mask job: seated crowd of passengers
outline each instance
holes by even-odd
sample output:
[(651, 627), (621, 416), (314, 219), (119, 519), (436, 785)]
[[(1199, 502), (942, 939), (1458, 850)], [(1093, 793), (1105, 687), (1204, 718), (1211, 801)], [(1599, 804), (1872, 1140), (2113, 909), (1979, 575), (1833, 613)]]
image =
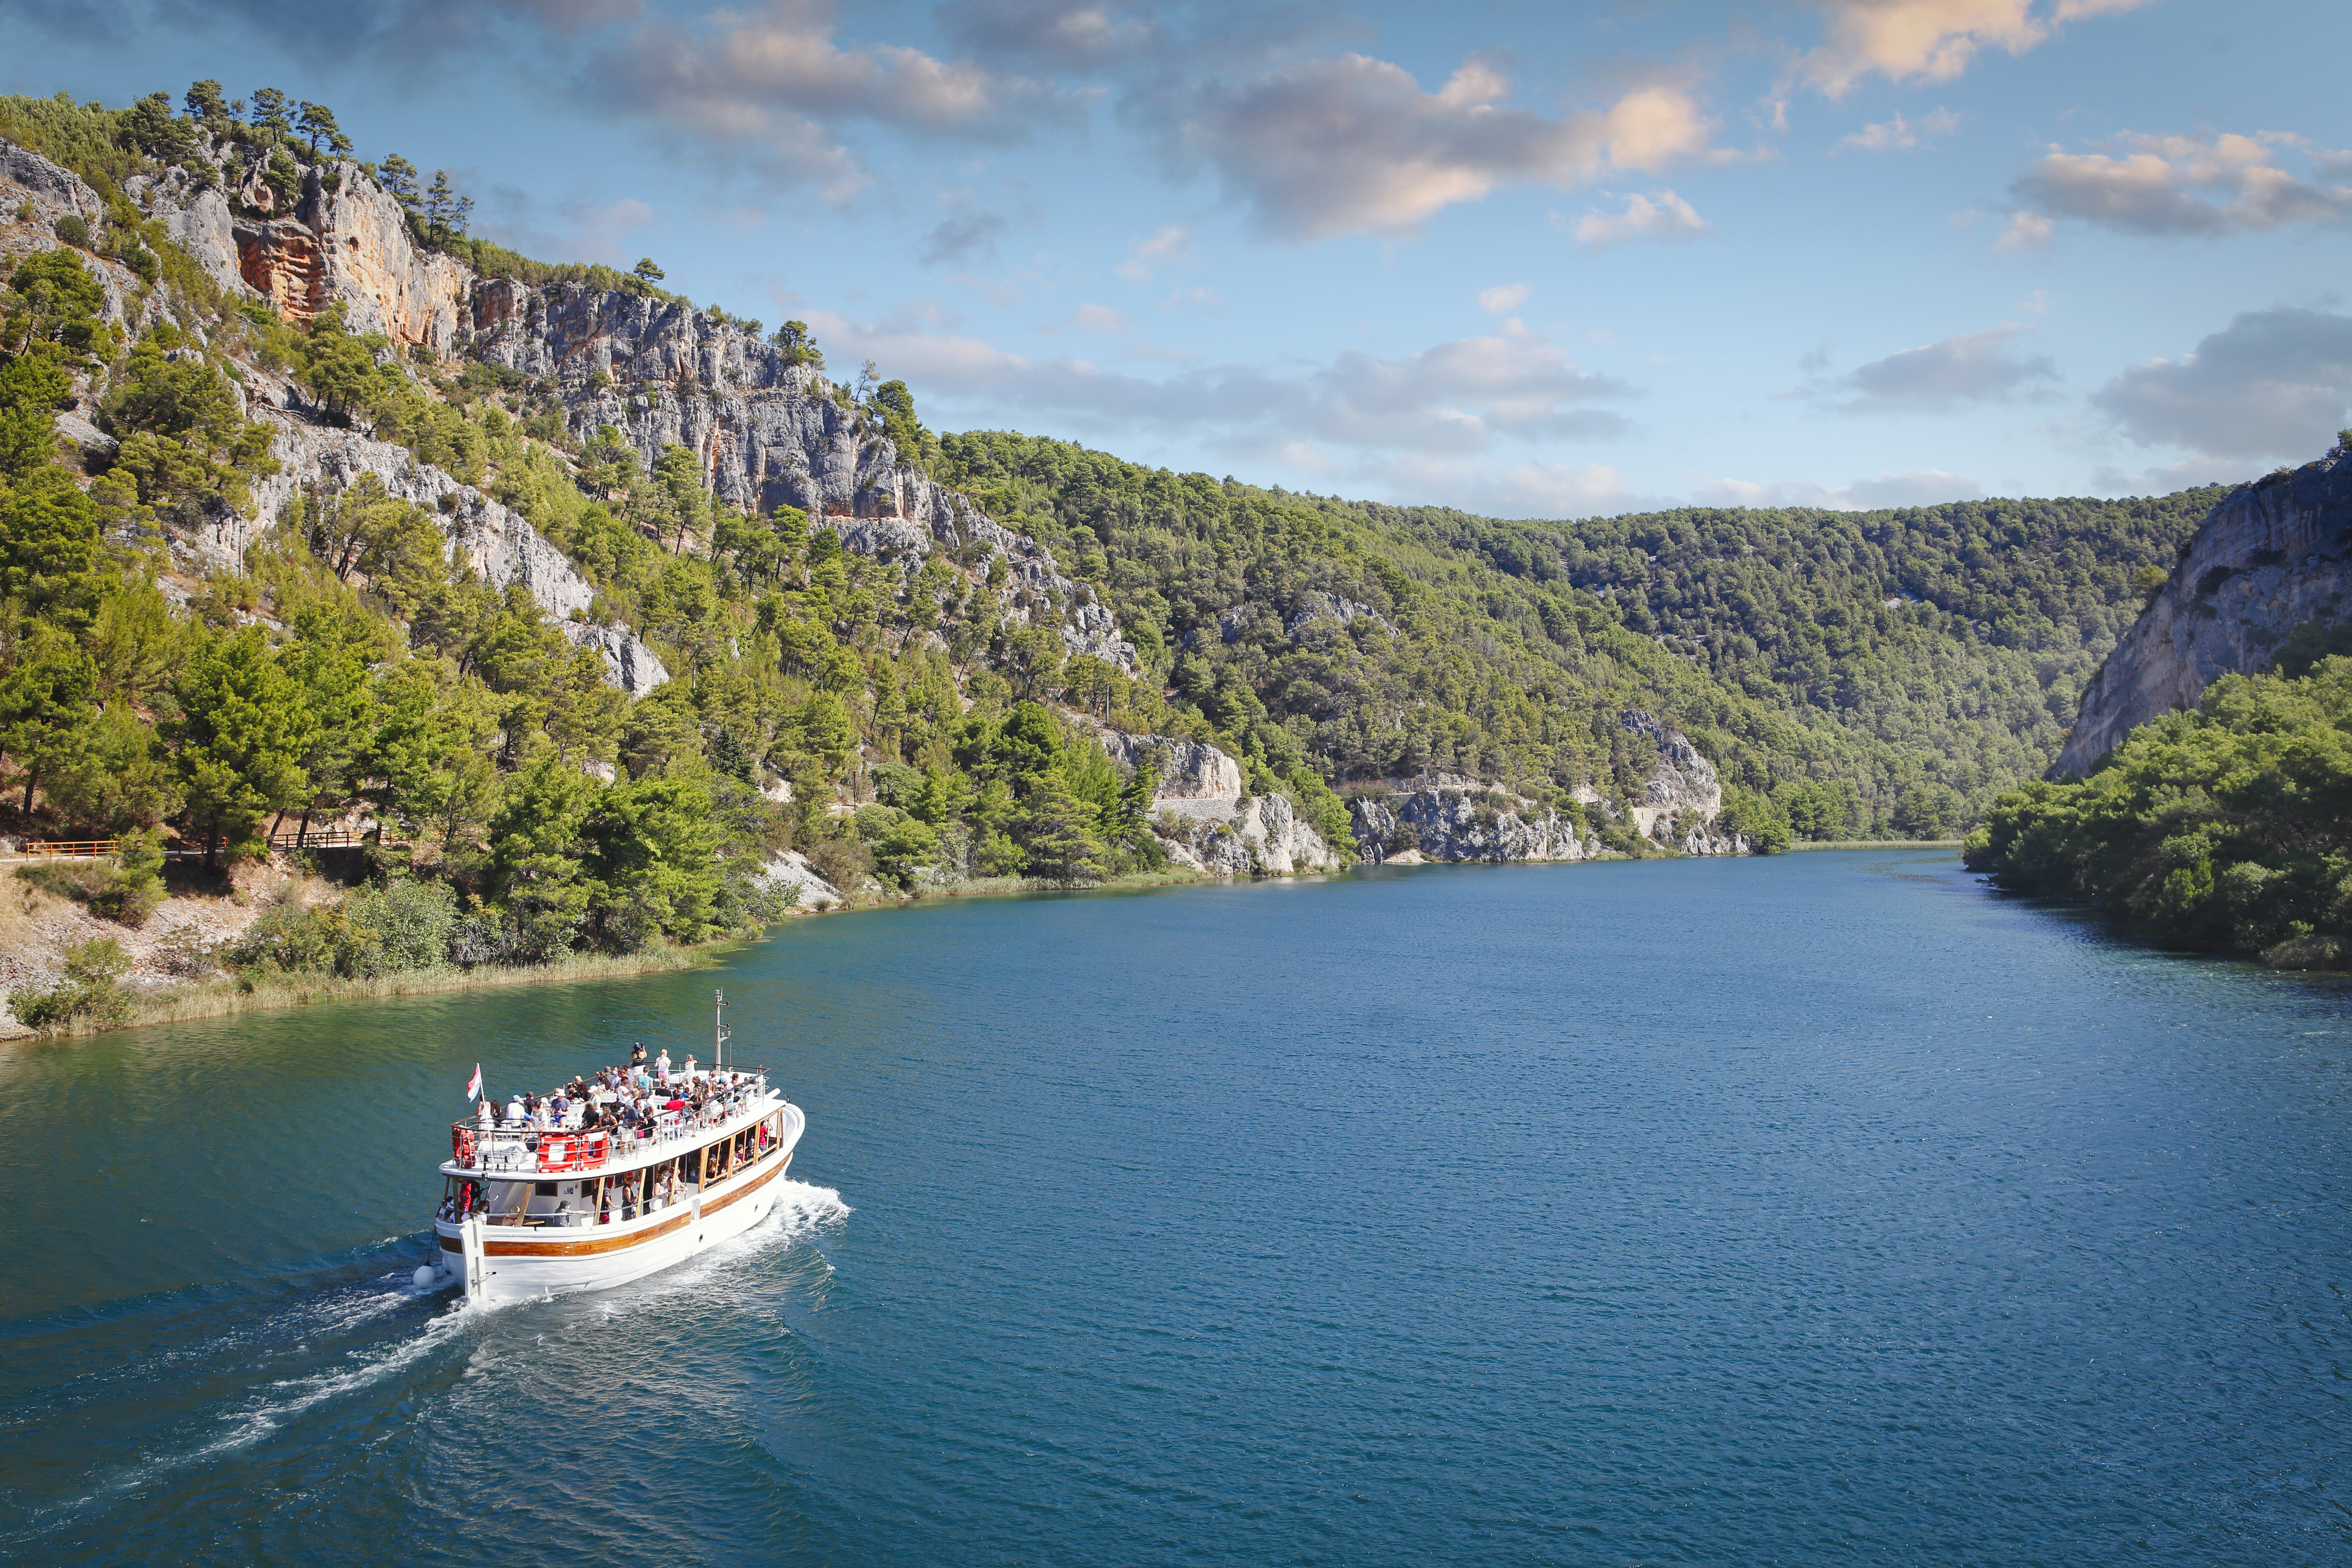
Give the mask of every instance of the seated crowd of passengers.
[(577, 1078), (548, 1095), (515, 1094), (500, 1113), (492, 1096), (484, 1095), (476, 1117), (481, 1131), (511, 1130), (586, 1132), (603, 1131), (632, 1138), (650, 1137), (660, 1128), (716, 1126), (738, 1110), (755, 1088), (751, 1075), (730, 1071), (701, 1072), (689, 1054), (681, 1070), (674, 1071), (667, 1049), (649, 1063), (640, 1043), (627, 1065), (604, 1068), (585, 1078)]

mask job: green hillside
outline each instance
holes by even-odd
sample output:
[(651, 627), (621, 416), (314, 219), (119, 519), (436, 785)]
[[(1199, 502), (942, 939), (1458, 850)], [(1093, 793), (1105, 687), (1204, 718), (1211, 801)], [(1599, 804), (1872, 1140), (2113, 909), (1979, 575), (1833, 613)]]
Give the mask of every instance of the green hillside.
[(2352, 952), (2352, 658), (2324, 656), (2330, 638), (2309, 636), (2308, 658), (2294, 644), (2271, 673), (2225, 676), (2208, 689), (2199, 710), (2168, 713), (2133, 731), (2102, 769), (2084, 781), (2035, 782), (2000, 799), (1967, 844), (1967, 863), (2012, 890), (2095, 902), (2108, 913), (2137, 921), (2165, 945), (2258, 957), (2278, 967), (2339, 969)]
[[(2167, 565), (2221, 491), (2203, 489), (2154, 500), (1999, 500), (1864, 512), (1697, 509), (1572, 522), (1530, 523), (1305, 496), (1144, 468), (1066, 443), (991, 432), (944, 437), (940, 472), (1000, 517), (1044, 540), (1112, 605), (1181, 706), (1272, 752), (1292, 746), (1333, 781), (1446, 769), (1516, 784), (1528, 793), (1586, 784), (1629, 789), (1643, 763), (1616, 719), (1622, 706), (1643, 706), (1686, 731), (1736, 784), (1770, 794), (1811, 837), (1951, 834), (1975, 818), (1996, 793), (2044, 770), (2063, 742), (2080, 689), (2138, 608), (2134, 574)], [(1295, 639), (1285, 629), (1317, 591), (1370, 606), (1381, 620), (1312, 623)]]

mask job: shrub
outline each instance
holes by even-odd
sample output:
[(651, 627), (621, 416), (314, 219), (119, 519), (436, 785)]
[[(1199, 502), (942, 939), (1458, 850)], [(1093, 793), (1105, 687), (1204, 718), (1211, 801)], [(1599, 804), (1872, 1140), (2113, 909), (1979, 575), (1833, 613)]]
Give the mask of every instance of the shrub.
[(486, 962), (471, 955), (488, 947), (495, 957), (507, 957), (509, 942), (489, 942), (469, 926), (459, 943), (461, 921), (454, 894), (446, 885), (397, 877), (380, 888), (362, 888), (338, 904), (307, 908), (283, 906), (265, 912), (225, 954), (230, 966), (245, 971), (271, 968), (290, 973), (331, 973), (346, 979), (365, 979), (443, 967), (464, 947), (459, 962)]
[(806, 858), (826, 882), (845, 895), (853, 892), (870, 869), (871, 860), (861, 843), (851, 837), (829, 837), (817, 840), (807, 847), (804, 852)]
[(164, 862), (161, 829), (151, 828), (119, 839), (115, 868), (103, 887), (89, 900), (94, 911), (134, 930), (142, 924), (166, 897), (162, 870)]
[(131, 998), (116, 984), (129, 967), (129, 960), (113, 939), (98, 939), (72, 948), (65, 954), (64, 979), (55, 987), (21, 986), (10, 991), (9, 1008), (24, 1026), (48, 1034), (61, 1033), (83, 1019), (100, 1028), (121, 1026), (130, 1018)]
[(53, 226), (58, 238), (66, 244), (82, 249), (89, 248), (91, 237), (86, 220), (77, 215), (68, 214), (56, 220)]

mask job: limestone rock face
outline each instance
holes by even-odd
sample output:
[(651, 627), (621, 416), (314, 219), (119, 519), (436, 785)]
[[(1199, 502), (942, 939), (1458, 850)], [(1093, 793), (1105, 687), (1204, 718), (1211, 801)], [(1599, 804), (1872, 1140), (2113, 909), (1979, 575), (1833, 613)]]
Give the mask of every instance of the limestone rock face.
[(819, 910), (844, 901), (840, 891), (824, 879), (813, 864), (797, 852), (785, 851), (771, 859), (754, 879), (771, 889), (791, 888), (797, 890), (796, 907)]
[(1658, 763), (1643, 787), (1643, 798), (1631, 804), (1631, 814), (1643, 836), (1661, 838), (1661, 825), (1689, 821), (1710, 822), (1721, 812), (1722, 792), (1714, 767), (1680, 732), (1663, 727), (1647, 711), (1628, 709), (1621, 716), (1621, 725), (1629, 732), (1647, 735), (1657, 744)]
[(1342, 862), (1313, 826), (1299, 817), (1286, 796), (1277, 794), (1243, 801), (1192, 798), (1159, 802), (1161, 840), (1173, 859), (1213, 876), (1282, 875), (1341, 869)]
[[(369, 473), (381, 480), (388, 495), (431, 509), (441, 522), (453, 560), (461, 553), (490, 584), (524, 586), (576, 646), (593, 647), (604, 656), (609, 682), (636, 696), (669, 679), (659, 658), (626, 626), (599, 626), (572, 617), (590, 611), (595, 591), (564, 556), (518, 513), (399, 447), (348, 431), (299, 424), (265, 409), (256, 412), (279, 428), (272, 447), (282, 470), (254, 486), (257, 518), (272, 520), (299, 486), (332, 495)], [(184, 541), (185, 548), (205, 565), (232, 566), (266, 523), (232, 515), (215, 520), (209, 536)]]
[(1244, 792), (1244, 780), (1238, 762), (1221, 750), (1208, 744), (1185, 739), (1105, 731), (1101, 740), (1113, 760), (1129, 772), (1141, 762), (1151, 761), (1159, 774), (1154, 805), (1188, 801), (1235, 802)]
[(139, 174), (124, 184), (125, 193), (163, 222), (171, 237), (200, 263), (215, 282), (233, 296), (250, 297), (254, 291), (240, 271), (235, 218), (226, 195), (215, 185), (206, 184), (199, 188), (185, 169), (174, 165), (157, 179)]
[(104, 207), (94, 193), (76, 175), (32, 150), (0, 140), (0, 178), (39, 203), (64, 211), (72, 211), (90, 222), (103, 218)]
[[(105, 205), (77, 175), (28, 149), (0, 141), (0, 258), (13, 273), (15, 259), (38, 252), (64, 247), (53, 226), (58, 218), (75, 215), (96, 228), (103, 220)], [(119, 330), (126, 328), (134, 295), (142, 287), (127, 268), (88, 252), (78, 252), (86, 269), (95, 277), (106, 297), (100, 316)], [(29, 222), (17, 218), (19, 210), (29, 205), (32, 215)]]
[[(572, 431), (586, 438), (607, 426), (620, 432), (647, 471), (670, 445), (694, 451), (709, 485), (720, 500), (762, 512), (783, 503), (839, 531), (845, 547), (877, 556), (887, 549), (911, 574), (933, 551), (972, 561), (1001, 554), (1010, 569), (1000, 592), (1005, 616), (1019, 625), (1053, 625), (1069, 655), (1090, 654), (1135, 675), (1140, 669), (1111, 612), (1062, 571), (1043, 545), (990, 521), (965, 498), (900, 461), (893, 443), (869, 426), (822, 374), (725, 321), (684, 303), (570, 281), (540, 289), (509, 278), (480, 278), (456, 259), (418, 247), (399, 203), (349, 161), (308, 169), (292, 210), (277, 211), (275, 193), (257, 176), (236, 193), (199, 186), (181, 170), (137, 183), (137, 196), (226, 288), (267, 300), (289, 317), (305, 321), (339, 301), (352, 332), (382, 332), (400, 350), (422, 347), (438, 359), (463, 353), (545, 381), (562, 399)], [(7, 148), (0, 174), (27, 159), (28, 177), (94, 216), (103, 208), (76, 177), (20, 149)]]
[(1213, 876), (1261, 875), (1336, 870), (1344, 863), (1312, 825), (1302, 819), (1281, 794), (1244, 798), (1244, 777), (1237, 760), (1217, 748), (1184, 739), (1104, 730), (1099, 738), (1113, 760), (1128, 770), (1150, 760), (1160, 774), (1153, 802), (1157, 832), (1172, 859)]
[(1350, 804), (1351, 827), (1361, 858), (1368, 863), (1487, 860), (1494, 861), (1575, 861), (1600, 852), (1598, 842), (1588, 846), (1576, 837), (1574, 822), (1523, 798), (1483, 786), (1450, 785), (1412, 790), (1387, 802), (1364, 797)]
[(2084, 693), (2074, 731), (2053, 768), (2053, 775), (2086, 774), (2137, 726), (2168, 710), (2194, 708), (2210, 684), (2224, 674), (2263, 671), (2298, 624), (2336, 624), (2352, 618), (2352, 455), (2340, 450), (2316, 462), (2238, 488), (2221, 500), (2194, 534), (2166, 585), (2118, 642)]

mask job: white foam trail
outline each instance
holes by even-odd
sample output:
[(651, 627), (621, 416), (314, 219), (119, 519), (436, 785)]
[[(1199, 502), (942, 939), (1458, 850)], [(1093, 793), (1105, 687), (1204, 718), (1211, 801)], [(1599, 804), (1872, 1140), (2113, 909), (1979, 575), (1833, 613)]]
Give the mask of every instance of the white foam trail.
[[(773, 1247), (795, 1244), (855, 1213), (835, 1190), (787, 1179), (779, 1184), (778, 1201), (767, 1216), (742, 1233), (652, 1275), (592, 1296), (607, 1318), (619, 1318), (657, 1304), (679, 1292), (707, 1284), (716, 1271)], [(532, 1304), (537, 1299), (506, 1304)]]
[(334, 1396), (369, 1385), (415, 1362), (463, 1324), (463, 1311), (452, 1310), (432, 1319), (415, 1334), (371, 1352), (347, 1352), (359, 1365), (273, 1384), (270, 1388), (293, 1391), (274, 1404), (267, 1402), (223, 1419), (238, 1422), (236, 1429), (184, 1457), (188, 1459), (205, 1458), (247, 1445), (278, 1427), (282, 1421)]

